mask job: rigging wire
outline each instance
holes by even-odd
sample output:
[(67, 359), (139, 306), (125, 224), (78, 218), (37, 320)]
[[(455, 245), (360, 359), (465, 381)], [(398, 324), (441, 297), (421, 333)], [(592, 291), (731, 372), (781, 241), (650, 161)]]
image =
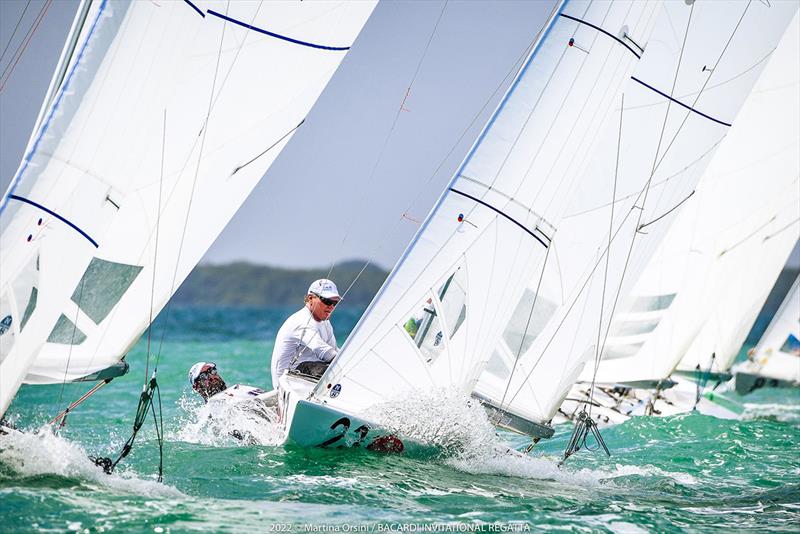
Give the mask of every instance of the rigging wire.
[[(407, 220), (420, 224), (421, 222), (407, 215), (412, 208), (420, 199), (424, 192), (468, 133), (485, 111), (502, 87), (506, 86), (506, 81), (519, 71), (524, 60), (529, 54), (544, 30), (540, 29), (527, 44), (524, 49), (512, 63), (505, 75), (494, 88), (485, 100), (479, 110), (474, 114), (469, 122), (429, 176), (423, 185), (417, 188), (417, 193), (407, 206), (403, 213), (394, 223), (388, 231), (389, 234), (394, 234), (402, 221)], [(373, 250), (375, 254), (382, 249), (383, 242), (379, 241)], [(367, 261), (362, 271), (372, 262)], [(357, 276), (351, 286), (358, 280)]]
[[(207, 111), (204, 122), (195, 172), (185, 216), (174, 269), (172, 281), (170, 287), (170, 294), (174, 293), (182, 253), (194, 198), (195, 189), (197, 184), (207, 134), (214, 102), (215, 92), (219, 71), (220, 63), (227, 25), (223, 23), (220, 38), (219, 47), (217, 53), (216, 61)], [(156, 359), (156, 367), (158, 366), (165, 337), (168, 330), (170, 313), (173, 299), (170, 299), (167, 304), (165, 314), (164, 325), (160, 339)], [(230, 0), (227, 1), (226, 8), (226, 16), (230, 6)]]
[[(64, 368), (64, 373), (61, 382), (61, 386), (58, 399), (56, 403), (57, 406), (62, 403), (65, 386), (67, 382), (67, 376), (71, 360), (71, 356), (75, 345), (75, 338), (78, 330), (77, 325), (80, 309), (80, 305), (83, 301), (82, 300), (83, 291), (85, 283), (85, 277), (82, 277), (79, 283), (79, 288), (78, 302), (76, 302), (75, 318), (72, 324), (72, 330), (66, 364)], [(61, 427), (65, 425), (65, 419), (62, 419)]]
[(30, 43), (33, 37), (47, 12), (52, 4), (52, 0), (47, 0), (20, 44), (17, 48), (9, 63), (5, 68), (0, 75), (0, 92), (2, 92), (10, 78), (16, 66), (19, 62)]
[(156, 214), (155, 236), (153, 262), (152, 267), (153, 272), (151, 286), (148, 329), (147, 330), (147, 351), (144, 380), (146, 381), (149, 374), (149, 366), (151, 354), (151, 340), (152, 336), (155, 286), (156, 280), (158, 251), (162, 202), (162, 190), (164, 175), (164, 168), (166, 143), (167, 111), (165, 107), (163, 111), (162, 141), (158, 197), (158, 201)]
[[(644, 187), (644, 195), (640, 207), (634, 202), (633, 209), (638, 207), (639, 211), (634, 232), (632, 233), (625, 262), (623, 266), (615, 296), (609, 316), (608, 325), (602, 345), (599, 349), (598, 356), (596, 360), (594, 373), (592, 382), (590, 399), (593, 399), (596, 374), (599, 368), (600, 357), (607, 341), (611, 327), (611, 322), (614, 316), (630, 261), (637, 236), (643, 227), (641, 223), (645, 208), (653, 177), (660, 162), (658, 159), (659, 153), (668, 121), (672, 100), (670, 98), (666, 110), (654, 156), (653, 167)], [(692, 18), (694, 7), (692, 3), (677, 64), (670, 96), (674, 93), (680, 71), (681, 66)], [(609, 233), (609, 242), (606, 253), (607, 267), (611, 249), (611, 236)], [(661, 162), (670, 148), (668, 147), (662, 157)], [(620, 137), (621, 135), (621, 125), (620, 127)], [(591, 414), (591, 405), (589, 411)], [(567, 456), (565, 452), (565, 460)]]
[[(449, 0), (445, 0), (440, 11), (436, 21), (427, 41), (405, 93), (403, 98), (395, 113), (393, 120), (370, 172), (361, 188), (362, 195), (360, 204), (363, 202), (367, 191), (367, 187), (373, 180), (379, 166), (382, 162), (385, 151), (393, 135), (400, 116), (401, 112), (405, 110), (405, 103), (415, 82), (430, 48), (432, 42), (441, 21)], [(342, 250), (348, 238), (355, 221), (355, 214), (352, 215), (339, 246), (339, 253)], [(332, 275), (335, 263), (332, 261), (326, 278), (330, 279)], [(371, 262), (369, 259), (361, 271), (362, 273)], [(359, 274), (353, 281), (351, 285), (355, 284), (358, 279)]]
[[(603, 319), (603, 312), (605, 301), (605, 297), (608, 279), (608, 269), (610, 261), (611, 241), (613, 232), (614, 210), (618, 180), (624, 110), (624, 92), (621, 97), (618, 139), (612, 193), (612, 199), (610, 209), (608, 243), (606, 257), (606, 262), (603, 280), (602, 293), (600, 304), (600, 315), (598, 319), (598, 327), (595, 359), (592, 380), (589, 389), (589, 404), (588, 415), (591, 419), (592, 404), (594, 400), (596, 378), (605, 344), (604, 342), (602, 347), (600, 341), (602, 331)], [(612, 321), (609, 318), (609, 330)]]
[(10, 45), (13, 40), (20, 25), (26, 14), (27, 10), (31, 3), (31, 0), (28, 0), (18, 20), (6, 45), (3, 50), (0, 54), (0, 64), (2, 64), (3, 59)]

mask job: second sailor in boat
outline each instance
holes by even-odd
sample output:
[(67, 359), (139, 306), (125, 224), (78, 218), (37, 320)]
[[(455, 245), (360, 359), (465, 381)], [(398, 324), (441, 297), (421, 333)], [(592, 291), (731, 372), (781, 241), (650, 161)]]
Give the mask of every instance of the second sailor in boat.
[[(189, 369), (189, 379), (192, 389), (199, 394), (207, 405), (211, 406), (215, 404), (229, 408), (234, 408), (242, 413), (252, 414), (258, 418), (272, 422), (276, 421), (276, 392), (267, 392), (257, 387), (239, 384), (228, 387), (213, 362), (198, 362)], [(254, 441), (247, 431), (232, 430), (229, 434), (238, 439), (248, 442)]]
[(287, 372), (295, 373), (318, 380), (338, 353), (335, 335), (329, 319), (335, 307), (341, 300), (337, 287), (330, 279), (319, 279), (311, 284), (305, 297), (305, 305), (286, 320), (278, 331), (272, 356), (271, 369), (272, 380), (274, 389), (278, 389), (280, 377)]

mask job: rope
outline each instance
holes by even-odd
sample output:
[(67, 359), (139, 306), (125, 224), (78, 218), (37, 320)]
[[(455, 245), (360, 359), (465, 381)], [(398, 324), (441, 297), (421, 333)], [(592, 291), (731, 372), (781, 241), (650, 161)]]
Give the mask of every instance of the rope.
[[(156, 379), (155, 370), (149, 382), (142, 391), (134, 420), (132, 433), (124, 445), (122, 450), (116, 460), (113, 460), (109, 457), (100, 457), (90, 456), (89, 459), (93, 461), (96, 465), (102, 467), (106, 474), (112, 474), (117, 465), (129, 454), (131, 450), (136, 437), (142, 426), (150, 410), (156, 422), (156, 433), (159, 446), (159, 470), (158, 481), (162, 483), (163, 477), (163, 419), (161, 411), (161, 402), (160, 393)], [(156, 415), (153, 399), (154, 393), (158, 394), (159, 413)], [(160, 419), (160, 429), (158, 423), (159, 418)]]
[[(610, 457), (610, 453), (602, 437), (595, 421), (590, 418), (584, 408), (578, 415), (574, 429), (564, 454), (564, 458), (558, 463), (559, 468), (563, 465), (567, 459), (582, 448), (584, 448), (589, 451), (594, 451), (598, 450), (602, 447), (603, 451)], [(596, 444), (593, 449), (586, 442), (590, 433), (594, 437)]]

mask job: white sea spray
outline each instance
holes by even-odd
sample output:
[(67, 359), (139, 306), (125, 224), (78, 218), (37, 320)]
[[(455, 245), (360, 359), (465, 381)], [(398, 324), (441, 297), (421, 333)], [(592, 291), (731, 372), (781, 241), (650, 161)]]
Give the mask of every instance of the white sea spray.
[(54, 475), (79, 479), (91, 484), (96, 484), (112, 490), (150, 497), (179, 497), (184, 494), (172, 487), (152, 480), (143, 479), (129, 469), (120, 469), (109, 475), (92, 461), (87, 453), (80, 445), (53, 433), (51, 427), (43, 426), (37, 430), (22, 432), (11, 430), (4, 434), (0, 434), (0, 463), (27, 477), (46, 475)]
[(222, 402), (211, 402), (203, 404), (194, 396), (184, 395), (177, 401), (182, 414), (177, 417), (176, 429), (167, 433), (167, 439), (213, 446), (279, 445), (283, 440), (283, 432), (277, 423), (275, 415), (271, 410), (258, 404), (258, 401)]
[(480, 403), (457, 390), (438, 389), (424, 392), (411, 392), (400, 397), (391, 399), (370, 408), (364, 413), (365, 418), (402, 436), (408, 437), (440, 449), (447, 455), (468, 456), (486, 450), (491, 450), (500, 442)]

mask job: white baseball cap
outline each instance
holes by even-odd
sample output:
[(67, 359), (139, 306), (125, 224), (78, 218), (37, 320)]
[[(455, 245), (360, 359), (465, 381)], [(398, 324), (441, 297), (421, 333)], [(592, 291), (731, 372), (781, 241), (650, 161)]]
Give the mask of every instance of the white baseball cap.
[(216, 364), (212, 362), (198, 362), (190, 368), (188, 376), (189, 376), (189, 381), (191, 386), (195, 386), (194, 385), (197, 379), (200, 374), (211, 369), (216, 369)]
[(341, 298), (336, 285), (331, 280), (325, 279), (319, 279), (311, 284), (308, 289), (308, 294), (314, 294), (324, 298)]

